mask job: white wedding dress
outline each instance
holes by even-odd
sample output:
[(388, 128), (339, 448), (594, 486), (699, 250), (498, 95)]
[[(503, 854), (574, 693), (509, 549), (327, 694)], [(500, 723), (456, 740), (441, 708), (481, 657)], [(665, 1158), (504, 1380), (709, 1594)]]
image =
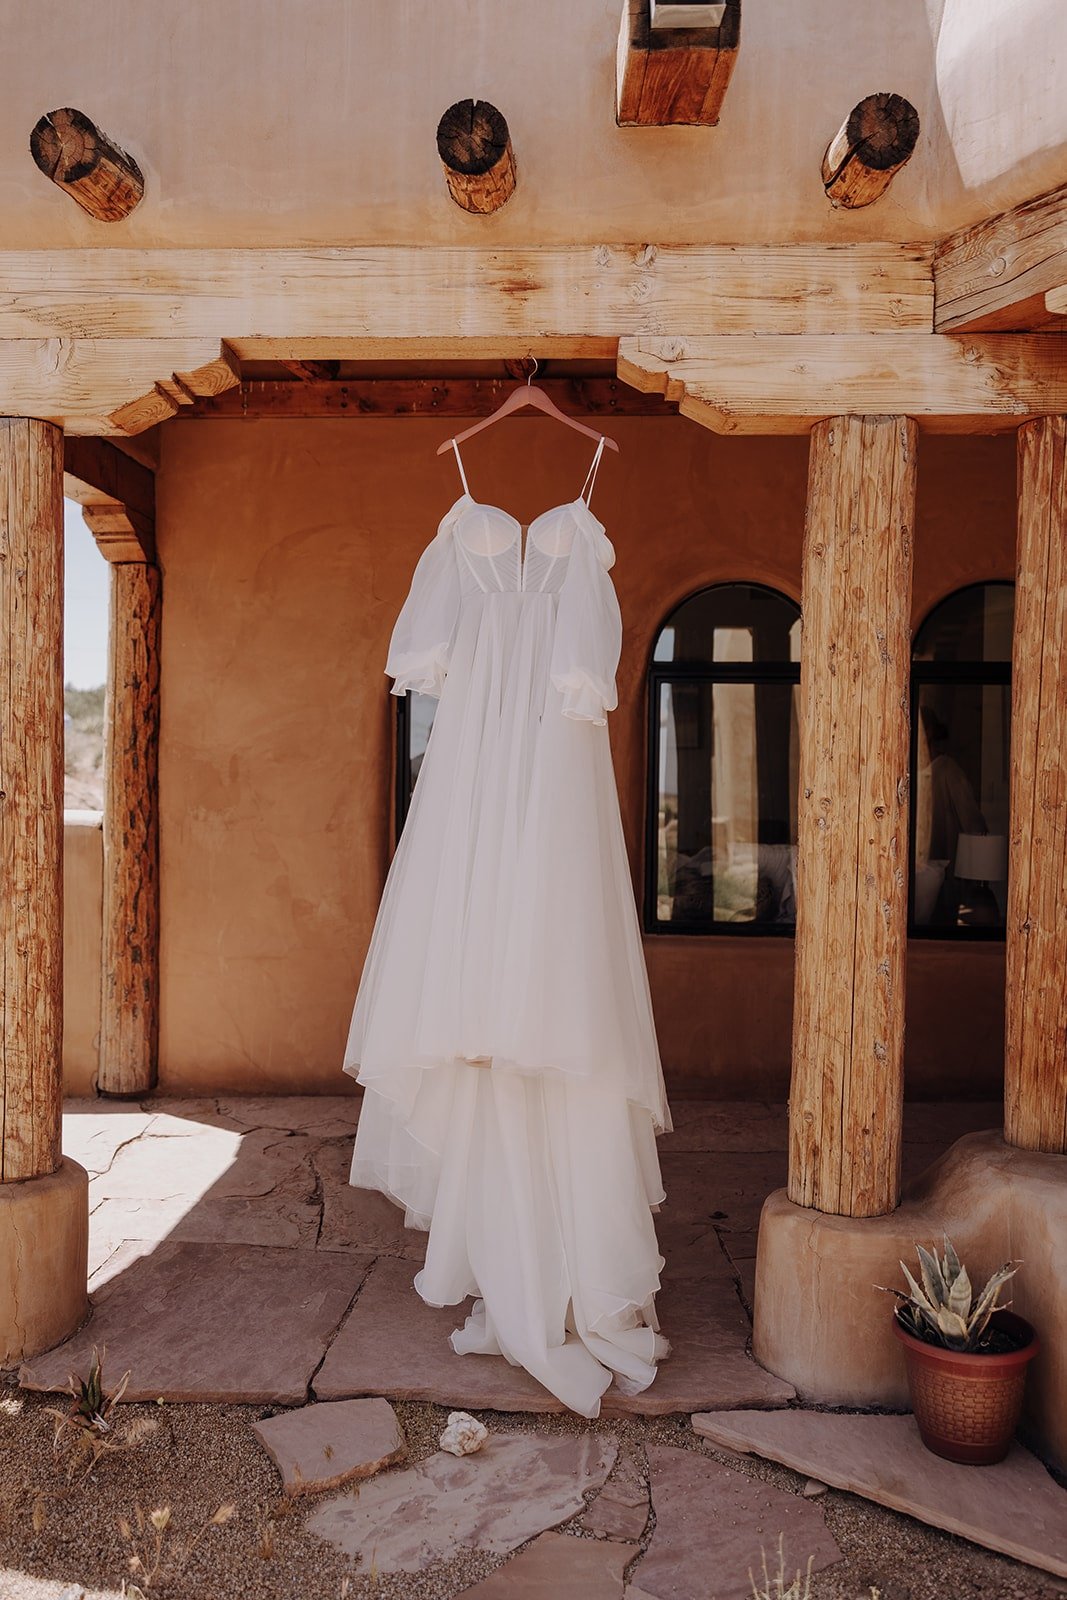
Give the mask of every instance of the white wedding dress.
[[(608, 738), (606, 713), (614, 708), (622, 623), (612, 582), (613, 548), (585, 496), (543, 512), (526, 529), (504, 510), (472, 500), (456, 449), (464, 489), (423, 554), (393, 633), (386, 666), (396, 695), (411, 690), (440, 697), (433, 728), (382, 898), (354, 1008), (343, 1068), (365, 1086), (350, 1182), (381, 1191), (405, 1208), (408, 1225), (429, 1230), (426, 1259), (414, 1286), (435, 1307), (477, 1296), (472, 1313), (451, 1338), (457, 1352), (499, 1353), (525, 1368), (571, 1409), (592, 1418), (611, 1379), (630, 1394), (649, 1385), (668, 1346), (657, 1330), (653, 1300), (662, 1267), (650, 1209), (664, 1199), (654, 1133), (670, 1126)], [(603, 439), (585, 483), (590, 491)]]

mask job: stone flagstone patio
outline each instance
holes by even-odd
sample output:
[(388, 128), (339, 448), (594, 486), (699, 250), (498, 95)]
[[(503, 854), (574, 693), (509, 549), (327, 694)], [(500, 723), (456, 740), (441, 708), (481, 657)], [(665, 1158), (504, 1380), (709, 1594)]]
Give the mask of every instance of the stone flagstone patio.
[[(126, 1398), (280, 1403), (374, 1395), (430, 1400), (467, 1409), (558, 1412), (560, 1404), (529, 1376), (500, 1358), (454, 1355), (446, 1341), (466, 1309), (426, 1307), (411, 1287), (426, 1236), (404, 1227), (401, 1212), (385, 1199), (346, 1182), (360, 1100), (342, 1097), (148, 1099), (139, 1104), (73, 1099), (66, 1104), (64, 1148), (91, 1173), (90, 1264), (93, 1311), (85, 1326), (61, 1346), (24, 1364), (20, 1381), (29, 1388), (62, 1389), (70, 1373), (87, 1369), (93, 1345), (107, 1345), (110, 1370), (132, 1372)], [(786, 1405), (795, 1391), (757, 1365), (748, 1352), (756, 1233), (763, 1197), (786, 1180), (786, 1117), (782, 1107), (694, 1101), (674, 1105), (675, 1130), (660, 1141), (667, 1201), (657, 1221), (666, 1267), (658, 1308), (673, 1351), (650, 1390), (631, 1398), (609, 1390), (603, 1412), (647, 1415)], [(957, 1134), (996, 1122), (994, 1107), (926, 1106), (913, 1120), (924, 1141), (907, 1143), (908, 1165), (920, 1169)]]

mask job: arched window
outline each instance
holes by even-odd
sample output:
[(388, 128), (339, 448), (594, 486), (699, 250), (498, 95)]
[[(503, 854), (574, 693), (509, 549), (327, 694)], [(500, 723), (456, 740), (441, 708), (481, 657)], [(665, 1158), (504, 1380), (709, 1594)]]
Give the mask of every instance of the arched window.
[(649, 768), (646, 849), (646, 928), (663, 933), (791, 933), (795, 923), (794, 883), (797, 799), (797, 703), (800, 651), (800, 609), (790, 598), (759, 584), (723, 584), (694, 593), (673, 611), (658, 633), (649, 670)]
[(1007, 581), (967, 586), (936, 605), (917, 632), (912, 655), (912, 864), (910, 910), (911, 932), (923, 937), (1003, 937), (1006, 904), (1010, 753), (1011, 651), (1015, 586)]

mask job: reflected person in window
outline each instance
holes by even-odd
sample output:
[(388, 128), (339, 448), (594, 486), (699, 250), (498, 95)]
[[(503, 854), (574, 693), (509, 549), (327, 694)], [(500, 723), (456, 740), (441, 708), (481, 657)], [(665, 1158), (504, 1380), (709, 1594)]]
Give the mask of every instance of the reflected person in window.
[(945, 874), (932, 919), (934, 923), (956, 926), (959, 920), (960, 907), (972, 886), (963, 884), (954, 874), (960, 833), (987, 834), (988, 827), (969, 778), (960, 763), (948, 750), (949, 729), (932, 708), (925, 704), (920, 712), (929, 755), (929, 764), (922, 772), (920, 781), (928, 785), (930, 832), (927, 856), (929, 861), (946, 861)]

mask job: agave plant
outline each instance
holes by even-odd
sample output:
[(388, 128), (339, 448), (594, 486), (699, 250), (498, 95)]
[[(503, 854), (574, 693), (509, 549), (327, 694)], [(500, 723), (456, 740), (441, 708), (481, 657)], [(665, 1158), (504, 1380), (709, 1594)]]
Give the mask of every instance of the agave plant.
[(982, 1290), (975, 1296), (969, 1276), (950, 1241), (945, 1237), (943, 1259), (920, 1245), (916, 1247), (920, 1266), (921, 1286), (905, 1264), (900, 1262), (911, 1293), (890, 1288), (883, 1291), (894, 1295), (901, 1303), (897, 1313), (905, 1328), (919, 1338), (933, 1341), (949, 1349), (968, 1352), (976, 1349), (995, 1310), (1000, 1309), (999, 1294), (1002, 1287), (1015, 1273), (1021, 1263), (1009, 1261), (992, 1274)]

